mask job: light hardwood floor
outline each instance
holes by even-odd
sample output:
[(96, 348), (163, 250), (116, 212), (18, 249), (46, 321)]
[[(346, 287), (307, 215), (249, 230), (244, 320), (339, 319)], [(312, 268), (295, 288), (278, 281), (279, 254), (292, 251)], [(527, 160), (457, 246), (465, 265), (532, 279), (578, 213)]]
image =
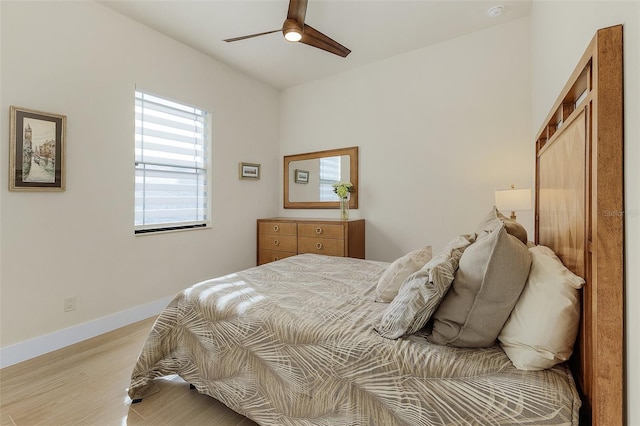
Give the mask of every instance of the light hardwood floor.
[(147, 335), (155, 318), (151, 318), (77, 344), (0, 370), (0, 426), (44, 425), (49, 426), (84, 425), (181, 425), (252, 426), (257, 424), (234, 412), (213, 398), (189, 389), (189, 385), (177, 377), (160, 380), (160, 391), (133, 405), (126, 392), (131, 372)]

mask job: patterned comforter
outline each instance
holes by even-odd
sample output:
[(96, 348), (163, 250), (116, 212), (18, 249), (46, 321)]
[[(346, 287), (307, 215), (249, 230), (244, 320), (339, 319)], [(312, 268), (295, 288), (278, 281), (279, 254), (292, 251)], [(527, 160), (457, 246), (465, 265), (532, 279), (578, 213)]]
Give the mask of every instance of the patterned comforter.
[(304, 254), (199, 283), (179, 293), (157, 319), (134, 368), (128, 395), (134, 400), (149, 395), (153, 378), (176, 373), (202, 392), (219, 400), (234, 410), (264, 425), (409, 425), (578, 424), (579, 399), (570, 371), (563, 364), (548, 370), (531, 372), (516, 370), (499, 346), (480, 349), (460, 349), (430, 344), (420, 333), (397, 340), (384, 339), (373, 330), (388, 304), (373, 302), (375, 286), (387, 263), (355, 259)]

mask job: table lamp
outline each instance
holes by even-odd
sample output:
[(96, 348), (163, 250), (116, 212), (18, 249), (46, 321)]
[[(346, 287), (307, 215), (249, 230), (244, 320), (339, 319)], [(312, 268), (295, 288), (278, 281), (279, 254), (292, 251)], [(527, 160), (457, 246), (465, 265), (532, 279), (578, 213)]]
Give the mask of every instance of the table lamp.
[(495, 203), (498, 210), (505, 211), (511, 211), (511, 219), (516, 221), (516, 216), (515, 211), (527, 210), (531, 209), (531, 189), (515, 189), (515, 185), (511, 185), (511, 189), (503, 190), (495, 190)]

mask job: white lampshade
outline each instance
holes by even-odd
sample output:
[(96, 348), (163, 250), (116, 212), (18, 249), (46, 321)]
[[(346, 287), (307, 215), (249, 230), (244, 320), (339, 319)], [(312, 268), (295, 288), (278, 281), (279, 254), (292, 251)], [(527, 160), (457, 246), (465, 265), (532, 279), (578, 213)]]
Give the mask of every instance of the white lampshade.
[(515, 211), (531, 210), (531, 189), (508, 189), (506, 190), (499, 190), (495, 191), (495, 204), (499, 211), (511, 211), (511, 218), (515, 220)]

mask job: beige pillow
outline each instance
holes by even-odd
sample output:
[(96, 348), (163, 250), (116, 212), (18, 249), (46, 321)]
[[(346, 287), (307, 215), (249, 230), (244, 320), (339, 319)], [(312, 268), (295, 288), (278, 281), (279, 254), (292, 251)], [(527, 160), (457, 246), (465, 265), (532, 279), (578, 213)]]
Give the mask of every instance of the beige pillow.
[(423, 328), (426, 324), (451, 285), (460, 258), (463, 252), (475, 239), (475, 235), (463, 235), (450, 242), (445, 249), (432, 259), (422, 268), (408, 277), (401, 286), (398, 293), (384, 313), (380, 324), (376, 329), (381, 336), (391, 339), (395, 339), (402, 336), (412, 334)]
[(375, 295), (375, 300), (379, 302), (391, 302), (397, 294), (400, 287), (404, 281), (408, 276), (422, 268), (432, 257), (432, 246), (427, 246), (415, 250), (394, 261), (384, 272), (380, 278), (377, 285)]
[(540, 370), (550, 368), (569, 359), (578, 330), (580, 318), (580, 295), (579, 290), (585, 282), (582, 278), (574, 274), (566, 268), (552, 250), (544, 246), (538, 246), (529, 249), (533, 259), (530, 273), (524, 289), (509, 318), (498, 337), (502, 347), (516, 368), (524, 370)]
[(496, 228), (497, 226), (496, 220), (504, 223), (506, 229), (509, 234), (514, 236), (527, 245), (528, 239), (526, 229), (520, 224), (514, 220), (508, 218), (498, 211), (496, 207), (494, 206), (491, 211), (487, 214), (478, 227), (476, 232), (479, 239)]
[(525, 245), (507, 233), (503, 223), (497, 229), (482, 239), (479, 239), (463, 253), (452, 286), (434, 315), (434, 323), (431, 341), (438, 344), (446, 344), (459, 347), (485, 347), (493, 344), (508, 318), (522, 291), (530, 269), (531, 255)]

